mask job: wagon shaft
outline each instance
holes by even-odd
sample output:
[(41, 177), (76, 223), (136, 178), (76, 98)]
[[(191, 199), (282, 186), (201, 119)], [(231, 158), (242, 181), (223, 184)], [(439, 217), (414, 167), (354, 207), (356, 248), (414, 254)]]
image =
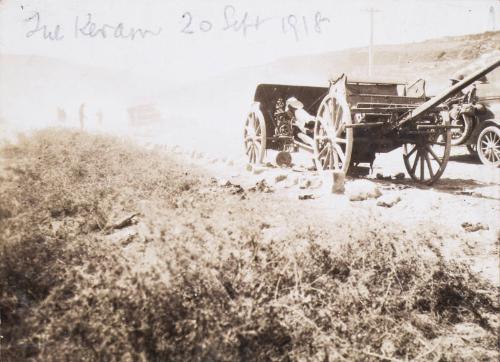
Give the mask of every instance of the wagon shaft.
[(500, 59), (494, 62), (486, 67), (479, 70), (466, 77), (462, 80), (451, 87), (447, 89), (440, 94), (434, 97), (417, 107), (411, 111), (402, 119), (397, 123), (397, 127), (400, 127), (404, 124), (413, 119), (417, 118), (422, 115), (429, 111), (438, 106), (452, 96), (459, 92), (479, 79), (492, 71), (500, 65)]

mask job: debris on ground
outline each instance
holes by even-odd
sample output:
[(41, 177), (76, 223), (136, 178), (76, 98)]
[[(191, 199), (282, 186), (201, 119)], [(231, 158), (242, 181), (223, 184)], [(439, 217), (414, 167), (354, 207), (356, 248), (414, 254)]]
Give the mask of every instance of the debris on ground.
[(390, 175), (386, 175), (379, 173), (376, 174), (376, 179), (381, 180), (390, 180), (392, 179)]
[(366, 180), (354, 180), (346, 185), (346, 194), (350, 201), (361, 201), (374, 198), (377, 198), (382, 195), (382, 194), (376, 184), (370, 181)]
[(298, 182), (300, 190), (301, 189), (306, 189), (310, 187), (312, 183), (310, 179), (305, 177), (301, 177)]
[(252, 172), (252, 174), (257, 175), (262, 174), (265, 170), (266, 169), (259, 167), (255, 167), (254, 165)]
[(481, 230), (489, 230), (489, 227), (479, 222), (474, 224), (473, 223), (465, 222), (461, 224), (462, 228), (467, 232), (475, 232)]
[(298, 198), (300, 200), (307, 200), (314, 199), (314, 196), (311, 194), (302, 194), (304, 195), (299, 195)]
[(236, 194), (240, 194), (244, 192), (244, 189), (239, 184), (235, 184), (231, 183), (229, 180), (222, 186), (230, 189), (230, 193), (234, 195)]
[(287, 179), (287, 175), (283, 174), (280, 174), (276, 176), (274, 180), (276, 184), (277, 183), (278, 183)]
[(249, 191), (256, 192), (256, 191), (260, 192), (269, 193), (274, 192), (273, 188), (270, 187), (267, 183), (265, 179), (262, 179), (262, 180), (256, 183), (255, 186), (252, 187), (248, 189)]
[(394, 179), (399, 180), (403, 180), (405, 178), (405, 174), (403, 172), (399, 172), (401, 173), (396, 173), (398, 174), (394, 175)]
[(378, 198), (377, 202), (377, 206), (385, 207), (390, 208), (401, 201), (401, 197), (396, 194), (385, 194)]
[(139, 215), (141, 215), (138, 213), (134, 213), (132, 214), (120, 219), (117, 221), (106, 227), (106, 229), (110, 230), (117, 229), (121, 229), (132, 225), (136, 223), (137, 223), (137, 219), (134, 219)]

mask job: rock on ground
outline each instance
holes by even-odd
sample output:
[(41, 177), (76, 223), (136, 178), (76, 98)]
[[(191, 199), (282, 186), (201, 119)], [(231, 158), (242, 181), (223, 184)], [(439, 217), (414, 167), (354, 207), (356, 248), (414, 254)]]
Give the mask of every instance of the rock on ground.
[(371, 181), (365, 180), (355, 180), (346, 184), (345, 188), (347, 192), (345, 192), (348, 197), (350, 201), (361, 201), (374, 198), (377, 198), (382, 195), (377, 185)]
[(385, 207), (389, 208), (393, 206), (401, 201), (401, 197), (399, 195), (395, 194), (386, 194), (381, 196), (380, 196), (377, 201), (377, 206)]

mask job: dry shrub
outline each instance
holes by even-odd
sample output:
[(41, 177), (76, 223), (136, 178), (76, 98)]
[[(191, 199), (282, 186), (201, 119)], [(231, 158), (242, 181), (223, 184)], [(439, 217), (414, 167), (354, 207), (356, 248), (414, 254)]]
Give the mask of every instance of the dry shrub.
[[(0, 283), (3, 343), (3, 357), (12, 361), (30, 357), (41, 360), (149, 360), (153, 361), (278, 360), (340, 360), (419, 359), (464, 360), (466, 355), (485, 360), (497, 357), (495, 332), (498, 307), (493, 295), (494, 288), (473, 274), (465, 265), (446, 262), (428, 246), (432, 234), (404, 232), (399, 225), (379, 225), (373, 216), (365, 220), (347, 219), (344, 224), (326, 227), (305, 218), (297, 219), (295, 205), (268, 195), (249, 193), (244, 200), (204, 178), (188, 174), (184, 168), (165, 157), (137, 149), (108, 138), (55, 130), (42, 132), (6, 150), (15, 170), (22, 169), (23, 179), (14, 178), (1, 192), (12, 216), (1, 219)], [(114, 240), (104, 226), (120, 212), (141, 211), (140, 233)], [(457, 326), (473, 326), (480, 336), (465, 340), (456, 334)], [(285, 224), (285, 231), (271, 234)], [(32, 162), (42, 154), (41, 163)]]

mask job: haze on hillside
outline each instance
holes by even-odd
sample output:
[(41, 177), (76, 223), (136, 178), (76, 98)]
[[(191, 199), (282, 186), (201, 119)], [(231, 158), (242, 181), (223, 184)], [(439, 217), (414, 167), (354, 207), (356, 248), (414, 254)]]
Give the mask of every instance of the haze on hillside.
[[(496, 23), (500, 23), (500, 3), (493, 0), (468, 0), (442, 1), (418, 0), (342, 1), (314, 0), (310, 1), (282, 0), (272, 2), (261, 0), (251, 2), (239, 0), (228, 2), (218, 0), (209, 2), (197, 0), (181, 1), (164, 1), (154, 0), (130, 2), (93, 0), (82, 2), (74, 0), (36, 0), (20, 1), (11, 0), (0, 3), (0, 53), (45, 56), (75, 63), (104, 67), (151, 76), (177, 83), (196, 81), (242, 67), (267, 63), (283, 57), (326, 52), (368, 45), (370, 33), (369, 9), (374, 8), (374, 40), (376, 44), (411, 43), (438, 37), (476, 33), (493, 30)], [(124, 34), (133, 29), (162, 30), (158, 36), (138, 37), (134, 40), (113, 38), (109, 27), (106, 39), (73, 36), (76, 16), (81, 27), (87, 21), (89, 14), (97, 30), (105, 25), (114, 26), (122, 22)], [(44, 39), (42, 31), (26, 36), (37, 26), (53, 32), (56, 26), (60, 27), (61, 42)], [(262, 24), (257, 31), (252, 25), (257, 23), (257, 17)], [(39, 24), (32, 18), (36, 13), (39, 17)], [(228, 24), (236, 24), (224, 31)]]
[[(374, 78), (412, 82), (419, 78), (426, 79), (429, 95), (447, 86), (449, 76), (485, 55), (500, 51), (500, 32), (484, 31), (491, 29), (500, 14), (499, 3), (494, 1), (344, 1), (298, 1), (256, 2), (252, 5), (242, 1), (231, 2), (235, 12), (229, 21), (239, 19), (239, 26), (222, 31), (225, 2), (215, 1), (209, 6), (202, 1), (172, 2), (149, 1), (129, 3), (125, 6), (120, 2), (112, 0), (107, 2), (87, 1), (83, 4), (73, 1), (5, 1), (0, 4), (0, 125), (4, 132), (52, 126), (79, 127), (79, 111), (84, 104), (87, 129), (98, 129), (117, 134), (131, 134), (155, 143), (181, 143), (186, 146), (224, 154), (230, 150), (239, 153), (242, 122), (251, 104), (256, 85), (260, 83), (281, 83), (326, 86), (329, 78), (345, 72), (350, 77), (368, 79), (369, 14), (365, 10), (375, 8)], [(79, 25), (84, 24), (90, 11), (97, 28), (105, 23), (109, 25), (106, 39), (72, 34), (75, 17), (79, 16)], [(112, 25), (123, 23), (122, 35), (133, 27), (154, 31), (160, 25), (163, 31), (157, 36), (138, 37), (134, 40), (114, 38)], [(131, 121), (130, 110), (145, 106), (156, 114), (152, 122), (140, 125)], [(298, 40), (289, 28), (283, 34), (281, 20), (295, 13), (299, 31)], [(241, 23), (247, 11), (247, 26), (260, 14), (261, 18), (271, 17), (257, 30), (249, 25), (246, 38)], [(39, 13), (41, 30), (26, 35), (34, 25), (26, 22), (27, 16)], [(44, 39), (43, 30), (54, 31), (56, 25), (60, 26), (61, 41)], [(184, 34), (180, 32), (188, 23), (181, 16), (188, 11), (193, 19), (188, 29), (194, 34)], [(199, 30), (201, 19), (211, 20), (213, 29), (203, 33)], [(321, 33), (314, 27), (316, 13), (330, 20), (321, 22)], [(309, 23), (309, 35), (304, 34), (304, 21)], [(60, 114), (64, 114), (65, 122), (59, 122)], [(491, 19), (490, 6), (496, 15)]]

